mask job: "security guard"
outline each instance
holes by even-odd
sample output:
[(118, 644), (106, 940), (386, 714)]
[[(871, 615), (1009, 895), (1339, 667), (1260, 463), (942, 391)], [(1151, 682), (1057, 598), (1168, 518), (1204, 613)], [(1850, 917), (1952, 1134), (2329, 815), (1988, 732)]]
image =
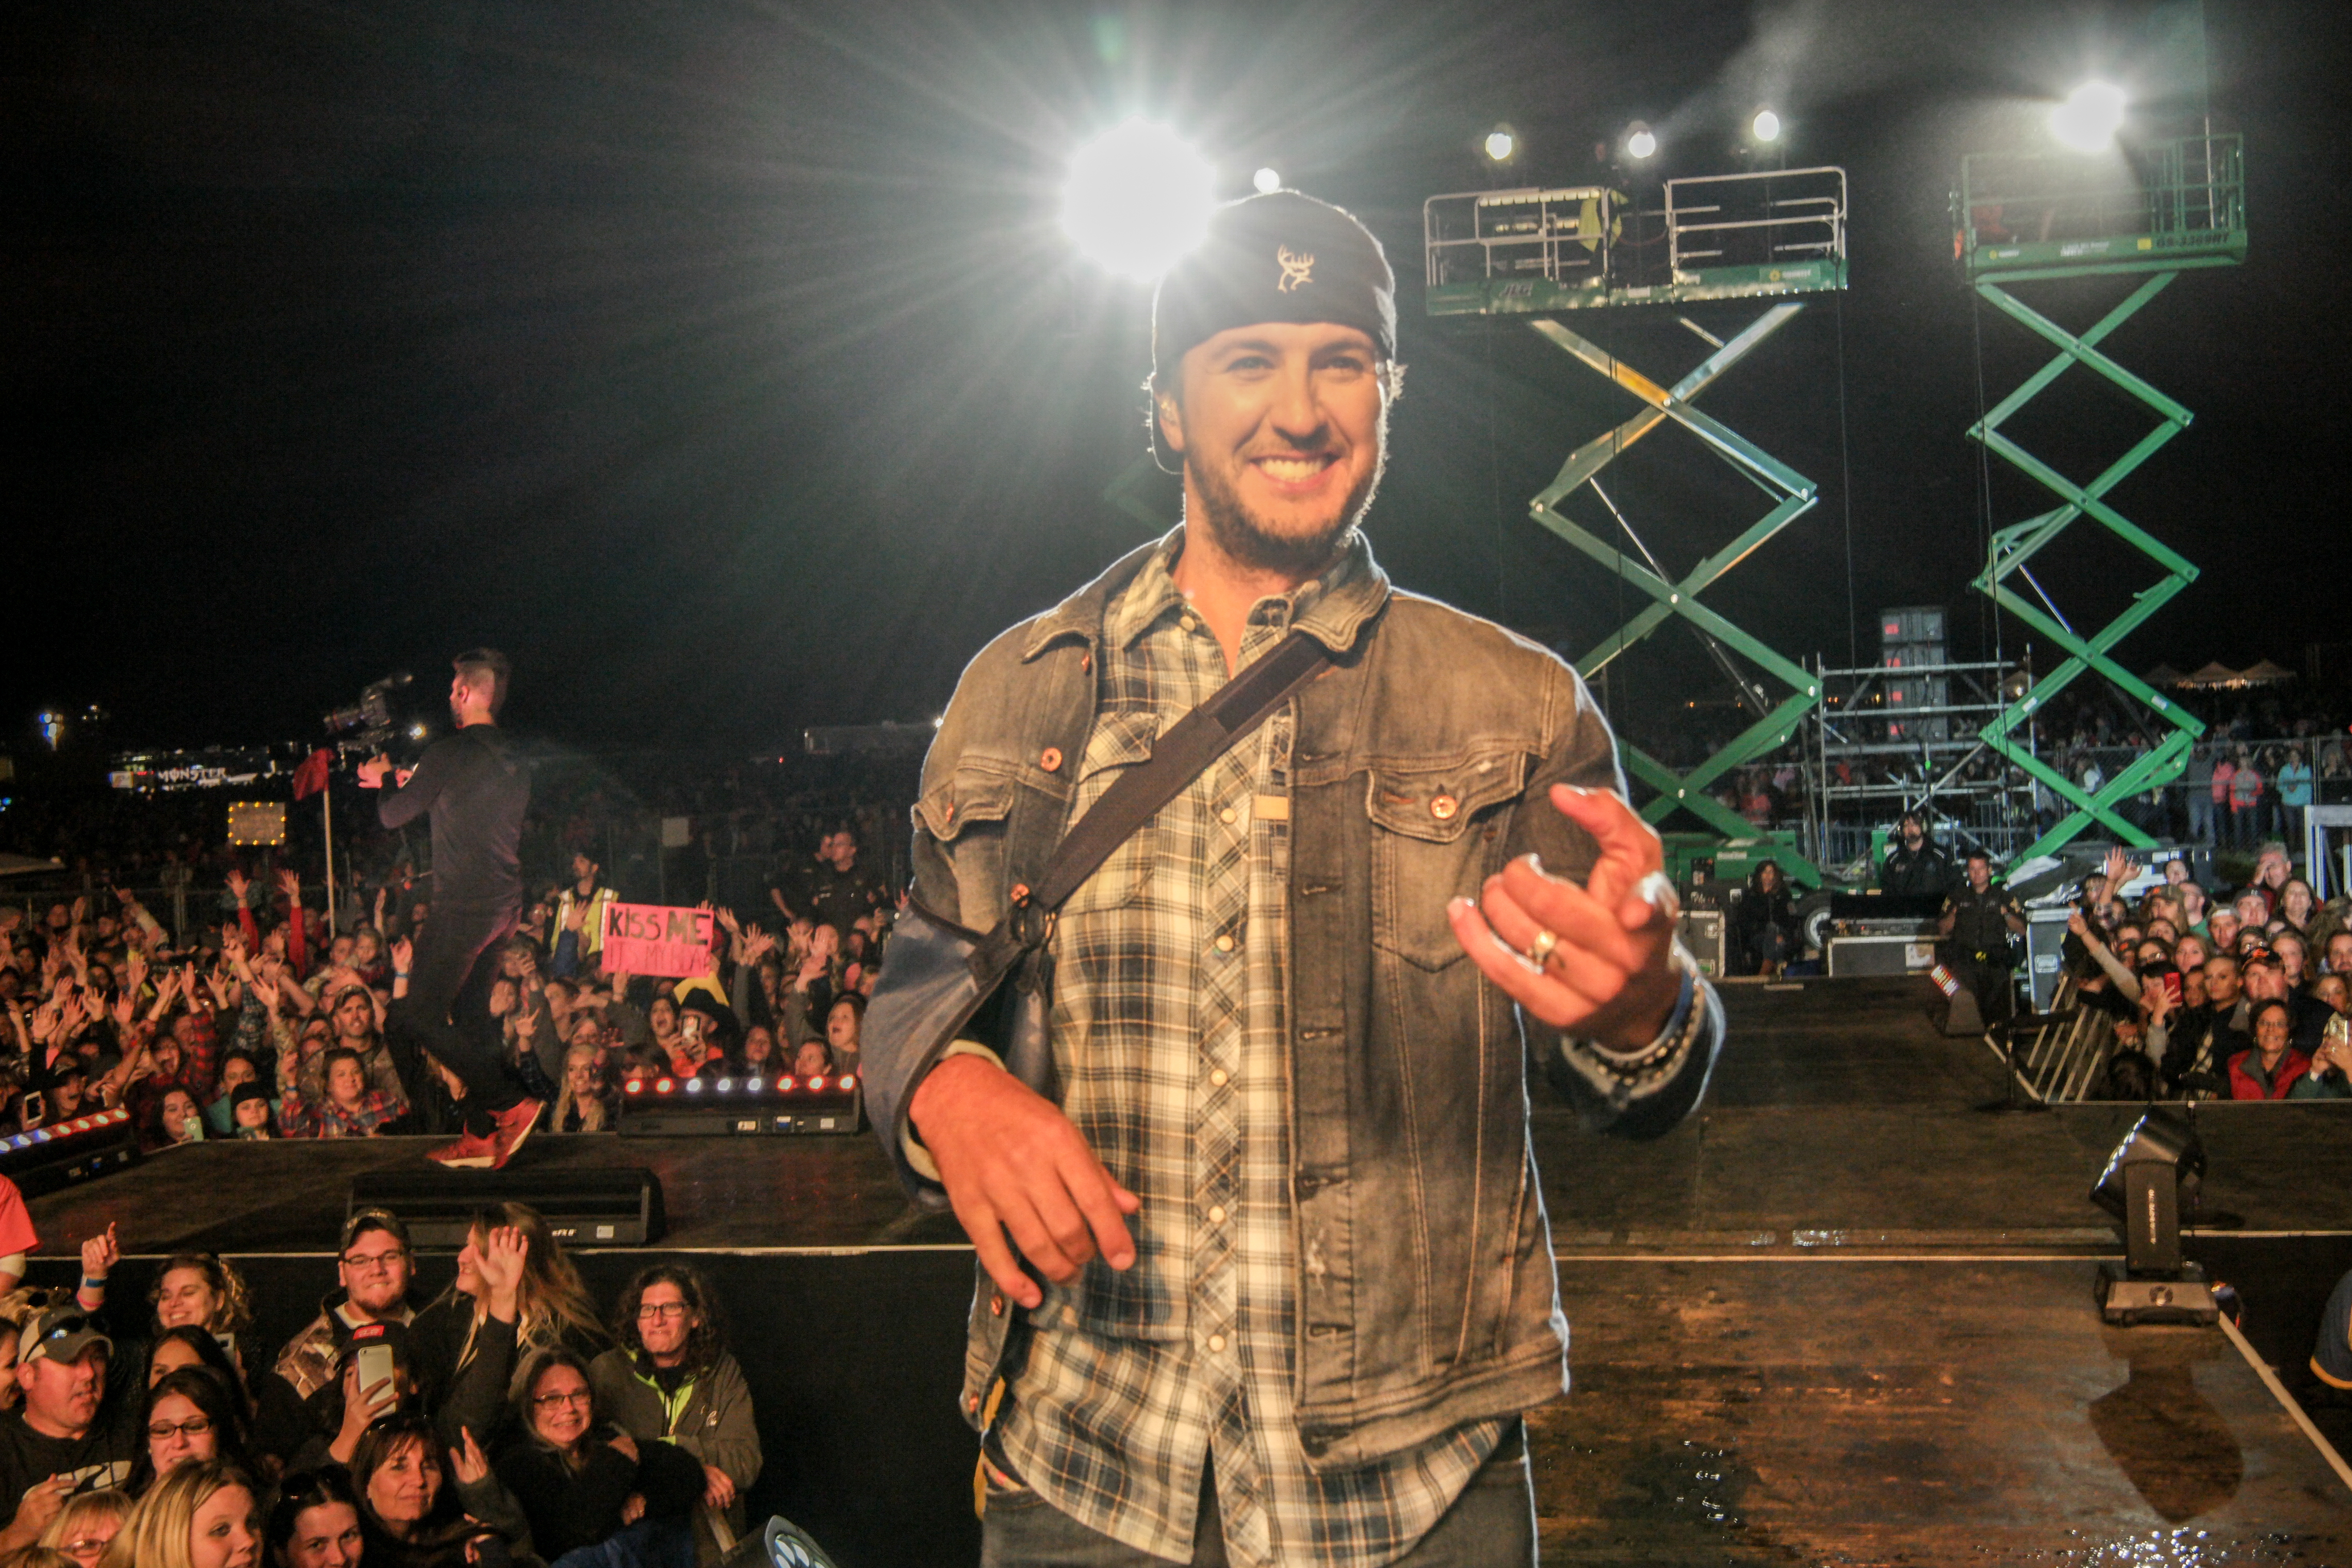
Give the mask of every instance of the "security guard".
[(1939, 921), (1939, 931), (1951, 941), (1949, 965), (1956, 978), (1976, 996), (1980, 1016), (1988, 1025), (2007, 1021), (2013, 1014), (2013, 990), (2009, 978), (2011, 966), (2009, 936), (2024, 934), (2028, 926), (2018, 901), (2007, 889), (1991, 887), (1989, 858), (1981, 851), (1971, 851), (1966, 860), (1967, 885), (1948, 896)]

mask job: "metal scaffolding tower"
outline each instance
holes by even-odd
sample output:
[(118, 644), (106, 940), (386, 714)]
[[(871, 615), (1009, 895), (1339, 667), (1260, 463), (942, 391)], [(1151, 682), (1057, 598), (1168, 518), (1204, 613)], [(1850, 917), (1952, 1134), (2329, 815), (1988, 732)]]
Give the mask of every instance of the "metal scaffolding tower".
[[(1664, 385), (1552, 319), (1531, 321), (1532, 330), (1644, 405), (1629, 419), (1578, 447), (1530, 504), (1531, 517), (1651, 601), (1574, 662), (1588, 679), (1673, 618), (1688, 624), (1759, 715), (1744, 731), (1685, 773), (1621, 741), (1624, 764), (1655, 793), (1641, 811), (1654, 825), (1685, 809), (1727, 837), (1752, 837), (1756, 829), (1709, 793), (1727, 773), (1785, 743), (1819, 696), (1819, 680), (1801, 666), (1701, 602), (1700, 595), (1817, 502), (1817, 484), (1694, 405), (1698, 395), (1803, 310), (1797, 297), (1846, 288), (1846, 183), (1843, 169), (1823, 167), (1667, 181), (1662, 211), (1639, 212), (1625, 195), (1603, 186), (1467, 193), (1430, 197), (1423, 207), (1428, 311), (1433, 316), (1525, 314), (1717, 300), (1778, 299), (1736, 334), (1722, 340), (1683, 318), (1714, 350), (1689, 374)], [(1624, 450), (1669, 421), (1764, 492), (1769, 509), (1678, 576), (1644, 544), (1600, 481), (1602, 470)], [(1636, 555), (1577, 523), (1559, 508), (1571, 493), (1589, 485)], [(1790, 692), (1769, 704), (1731, 666), (1726, 651), (1736, 652)], [(1818, 884), (1821, 873), (1801, 855), (1783, 855), (1793, 877)]]
[[(2059, 351), (1969, 429), (1969, 437), (2058, 497), (2061, 505), (1993, 533), (1987, 565), (1972, 585), (2069, 656), (1984, 727), (1984, 742), (2074, 808), (2022, 851), (2024, 858), (2051, 852), (2099, 823), (2127, 845), (2146, 847), (2154, 841), (2117, 809), (2125, 800), (2179, 777), (2203, 724), (2109, 657), (2109, 650), (2197, 578), (2195, 565), (2126, 518), (2105, 499), (2113, 489), (2189, 424), (2190, 411), (2101, 352), (2098, 345), (2188, 269), (2241, 263), (2246, 252), (2242, 149), (2239, 136), (2208, 134), (2144, 146), (2112, 167), (2059, 155), (1974, 154), (1965, 158), (1953, 210), (1958, 260), (1976, 294)], [(2003, 432), (2003, 425), (2074, 365), (2091, 371), (2155, 414), (2155, 427), (2088, 483), (2078, 485)], [(2091, 793), (2033, 754), (2029, 727), (2040, 705), (2092, 670), (2147, 708), (2169, 731), (2146, 756)], [(2078, 632), (2029, 570), (2032, 558), (2085, 514), (2154, 563), (2159, 574), (2115, 621), (2087, 636)], [(2014, 286), (2059, 279), (2144, 274), (2145, 280), (2086, 331), (2072, 333), (2016, 297)]]

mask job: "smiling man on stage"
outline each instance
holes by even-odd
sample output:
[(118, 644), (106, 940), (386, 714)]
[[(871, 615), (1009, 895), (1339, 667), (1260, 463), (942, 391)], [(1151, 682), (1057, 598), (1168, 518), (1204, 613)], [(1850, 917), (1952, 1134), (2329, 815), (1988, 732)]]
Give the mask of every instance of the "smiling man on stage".
[(1186, 523), (978, 656), (943, 721), (917, 809), (914, 899), (944, 919), (987, 930), (1076, 821), (1179, 720), (1297, 628), (1328, 648), (1331, 668), (1201, 773), (1063, 904), (1052, 938), (1051, 1066), (1024, 1080), (971, 1045), (924, 1063), (875, 1059), (901, 1043), (868, 1040), (868, 1082), (920, 1075), (883, 1134), (918, 1194), (951, 1204), (980, 1255), (962, 1408), (983, 1434), (987, 1563), (1527, 1564), (1534, 1519), (1520, 1413), (1563, 1391), (1568, 1338), (1528, 1131), (1528, 1040), (1559, 1063), (1594, 1129), (1663, 1132), (1698, 1103), (1723, 1033), (1720, 1006), (1677, 943), (1657, 837), (1624, 803), (1612, 736), (1572, 669), (1500, 627), (1391, 588), (1358, 527), (1381, 478), (1397, 365), (1392, 276), (1375, 239), (1346, 212), (1287, 191), (1220, 208), (1205, 244), (1163, 279), (1154, 303), (1151, 400), (1156, 449), (1181, 457)]

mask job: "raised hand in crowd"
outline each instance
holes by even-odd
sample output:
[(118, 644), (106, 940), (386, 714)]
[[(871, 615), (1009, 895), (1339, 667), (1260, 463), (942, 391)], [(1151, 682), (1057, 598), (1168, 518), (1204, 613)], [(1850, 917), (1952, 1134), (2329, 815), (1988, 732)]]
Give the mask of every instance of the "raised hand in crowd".
[(85, 1311), (97, 1311), (103, 1306), (105, 1284), (121, 1258), (116, 1226), (110, 1222), (105, 1230), (85, 1240), (80, 1247), (82, 1282), (77, 1292), (77, 1300)]
[(514, 1321), (519, 1303), (519, 1287), (528, 1258), (530, 1244), (529, 1236), (518, 1226), (490, 1227), (479, 1255), (478, 1268), (485, 1289), (488, 1315), (502, 1321)]
[(299, 873), (291, 868), (280, 868), (276, 872), (275, 882), (278, 889), (288, 900), (290, 906), (299, 904), (300, 880)]
[(476, 1438), (470, 1426), (460, 1426), (461, 1447), (449, 1450), (452, 1475), (460, 1485), (472, 1485), (484, 1480), (490, 1473), (489, 1462)]
[(241, 868), (233, 868), (226, 873), (225, 880), (226, 886), (240, 909), (247, 905), (250, 880)]

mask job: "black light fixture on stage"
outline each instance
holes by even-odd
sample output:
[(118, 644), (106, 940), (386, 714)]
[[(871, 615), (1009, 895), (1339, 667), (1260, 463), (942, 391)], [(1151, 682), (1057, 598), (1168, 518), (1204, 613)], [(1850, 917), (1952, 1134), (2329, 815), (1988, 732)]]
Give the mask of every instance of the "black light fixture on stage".
[(2212, 1324), (2220, 1314), (2202, 1268), (2182, 1257), (2180, 1228), (2183, 1213), (2194, 1215), (2200, 1203), (2206, 1159), (2192, 1121), (2154, 1108), (2144, 1114), (2115, 1151), (2090, 1194), (2092, 1201), (2123, 1222), (2126, 1260), (2102, 1263), (2099, 1287), (2102, 1318), (2109, 1323)]

